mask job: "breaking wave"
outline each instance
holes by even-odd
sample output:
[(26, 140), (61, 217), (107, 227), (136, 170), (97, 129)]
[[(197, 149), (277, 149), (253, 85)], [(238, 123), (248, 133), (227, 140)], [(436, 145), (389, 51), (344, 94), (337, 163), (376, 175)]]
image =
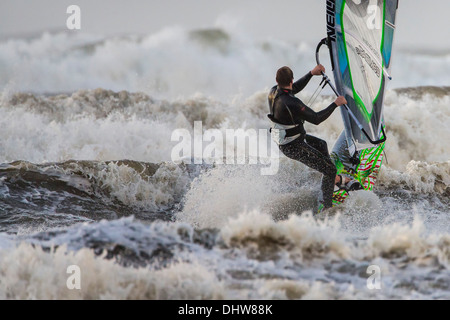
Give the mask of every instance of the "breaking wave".
[[(417, 217), (409, 224), (394, 224), (373, 229), (364, 242), (349, 238), (339, 227), (339, 217), (325, 221), (318, 221), (310, 216), (293, 216), (284, 221), (276, 222), (266, 215), (254, 211), (240, 214), (236, 219), (230, 219), (221, 230), (215, 233), (194, 230), (189, 225), (159, 222), (147, 227), (134, 222), (130, 218), (87, 225), (77, 231), (68, 229), (56, 236), (53, 242), (66, 244), (46, 249), (29, 245), (47, 237), (45, 233), (26, 239), (21, 245), (0, 250), (0, 274), (4, 280), (0, 284), (0, 297), (6, 299), (236, 299), (402, 299), (406, 297), (416, 299), (448, 299), (450, 256), (448, 234), (426, 234), (423, 222)], [(66, 286), (67, 276), (66, 270), (73, 264), (81, 269), (81, 290), (68, 290)], [(367, 290), (368, 268), (371, 264), (378, 266), (382, 274), (381, 290)], [(140, 266), (128, 269), (120, 260), (131, 255)], [(93, 238), (93, 234), (101, 231), (104, 236)]]
[[(160, 98), (188, 96), (197, 92), (223, 98), (233, 97), (239, 94), (247, 95), (270, 86), (274, 81), (274, 71), (282, 65), (292, 65), (296, 72), (305, 72), (313, 66), (316, 43), (291, 43), (270, 39), (258, 41), (243, 33), (225, 29), (186, 30), (178, 27), (172, 27), (144, 36), (105, 37), (87, 34), (45, 33), (34, 38), (5, 40), (0, 43), (0, 90), (47, 93), (62, 92), (72, 92), (82, 89), (104, 88), (116, 91), (140, 91)], [(398, 51), (394, 56), (395, 62), (393, 71), (395, 87), (414, 87), (422, 85), (448, 85), (449, 63), (441, 63), (450, 59), (448, 52), (431, 55)]]

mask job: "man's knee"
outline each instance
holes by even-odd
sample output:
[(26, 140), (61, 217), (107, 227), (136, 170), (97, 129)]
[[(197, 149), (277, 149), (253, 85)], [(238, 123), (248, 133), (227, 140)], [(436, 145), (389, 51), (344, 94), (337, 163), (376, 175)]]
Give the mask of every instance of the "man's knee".
[(317, 170), (327, 177), (331, 177), (334, 179), (337, 173), (337, 169), (336, 169), (335, 165), (330, 162), (328, 162), (318, 167), (317, 166)]
[(323, 140), (320, 140), (319, 144), (317, 145), (317, 149), (324, 155), (328, 155), (328, 149), (327, 142)]
[(333, 164), (331, 164), (327, 166), (327, 172), (326, 174), (331, 177), (335, 178), (335, 177), (337, 174), (337, 169), (335, 165)]

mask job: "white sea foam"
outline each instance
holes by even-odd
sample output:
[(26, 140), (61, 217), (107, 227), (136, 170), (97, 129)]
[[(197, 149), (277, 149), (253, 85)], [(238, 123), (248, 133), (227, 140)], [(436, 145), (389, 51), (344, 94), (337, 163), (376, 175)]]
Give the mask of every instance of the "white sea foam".
[[(81, 34), (74, 35), (45, 33), (33, 39), (10, 39), (0, 43), (0, 90), (44, 92), (70, 92), (82, 89), (94, 89), (99, 87), (114, 90), (142, 91), (150, 95), (172, 99), (181, 96), (190, 96), (196, 92), (200, 92), (222, 98), (254, 92), (270, 86), (275, 83), (274, 75), (277, 68), (284, 65), (291, 65), (297, 77), (306, 72), (315, 65), (314, 53), (316, 44), (300, 43), (294, 44), (272, 39), (263, 42), (232, 28), (191, 31), (175, 27), (165, 29), (157, 33), (140, 37), (136, 36), (104, 38), (100, 36)], [(401, 87), (425, 85), (450, 85), (448, 75), (450, 71), (450, 56), (448, 51), (438, 55), (395, 51), (394, 56), (395, 61), (392, 72), (395, 80), (391, 83), (393, 87)]]
[[(130, 219), (79, 226), (63, 235), (53, 238), (55, 242), (69, 243), (70, 249), (63, 245), (49, 252), (25, 243), (0, 249), (0, 298), (7, 299), (249, 299), (384, 299), (449, 298), (450, 240), (447, 234), (435, 233), (429, 235), (422, 220), (418, 216), (410, 223), (397, 223), (374, 228), (363, 242), (351, 238), (340, 226), (341, 215), (321, 222), (310, 216), (291, 216), (288, 220), (276, 222), (266, 215), (257, 211), (241, 213), (225, 222), (218, 235), (218, 241), (208, 250), (192, 241), (193, 230), (187, 225), (176, 223), (156, 223), (149, 226), (140, 225)], [(101, 256), (97, 256), (77, 241), (89, 241), (88, 239), (123, 245), (131, 250), (147, 250), (148, 245), (163, 247), (172, 243), (179, 244), (170, 247), (179, 261), (162, 265), (155, 264), (142, 268), (125, 268)], [(65, 284), (69, 275), (66, 271), (69, 265), (78, 265), (81, 270), (81, 290), (68, 290)], [(371, 290), (367, 288), (368, 270), (369, 265), (379, 266), (381, 273), (381, 290)], [(180, 235), (182, 228), (192, 235), (183, 241)], [(134, 238), (141, 233), (142, 243)]]
[[(173, 130), (183, 128), (193, 133), (193, 122), (201, 119), (204, 130), (213, 128), (225, 135), (226, 129), (267, 129), (268, 125), (266, 118), (267, 96), (266, 91), (258, 92), (243, 100), (238, 99), (228, 104), (200, 95), (174, 101), (158, 100), (141, 93), (115, 92), (98, 89), (90, 91), (80, 91), (68, 96), (47, 97), (27, 94), (4, 95), (1, 107), (3, 116), (0, 120), (0, 158), (4, 163), (21, 159), (34, 163), (59, 162), (71, 160), (107, 161), (127, 159), (147, 163), (171, 163), (171, 153), (177, 142), (170, 142)], [(313, 171), (281, 155), (280, 168), (274, 177), (262, 177), (259, 165), (219, 166), (195, 181), (191, 190), (187, 178), (175, 165), (171, 170), (166, 166), (168, 177), (150, 180), (132, 168), (111, 163), (106, 168), (85, 174), (95, 176), (96, 188), (107, 188), (112, 196), (125, 204), (146, 208), (158, 208), (179, 199), (185, 195), (183, 217), (191, 222), (195, 215), (204, 217), (203, 224), (194, 219), (201, 226), (213, 226), (222, 225), (223, 219), (236, 215), (240, 210), (259, 208), (276, 216), (286, 216), (292, 211), (313, 208), (319, 187), (320, 177), (314, 175)], [(413, 192), (444, 195), (449, 192), (449, 168), (446, 136), (450, 135), (447, 123), (450, 116), (446, 107), (449, 97), (447, 91), (432, 87), (388, 92), (385, 111), (389, 139), (386, 147), (387, 157), (379, 178), (379, 186), (392, 190), (401, 187)], [(330, 150), (343, 127), (339, 113), (335, 112), (332, 117), (320, 126), (306, 125), (307, 131), (327, 141)], [(330, 97), (322, 96), (316, 102), (316, 109), (331, 102)], [(225, 152), (238, 147), (233, 141), (226, 141)], [(298, 187), (296, 193), (285, 186)], [(242, 151), (248, 155), (248, 143)], [(418, 113), (418, 106), (424, 111)]]
[[(108, 162), (82, 161), (70, 161), (62, 163), (52, 163), (41, 165), (36, 165), (28, 162), (18, 161), (3, 166), (4, 170), (14, 171), (19, 175), (23, 172), (34, 172), (44, 175), (34, 180), (32, 174), (27, 182), (40, 190), (36, 191), (39, 198), (41, 193), (51, 193), (54, 187), (58, 190), (58, 183), (66, 183), (69, 188), (75, 188), (84, 195), (97, 196), (108, 204), (114, 201), (118, 201), (123, 205), (149, 211), (156, 211), (167, 210), (180, 201), (191, 181), (187, 167), (177, 165), (171, 162), (155, 164), (132, 161), (112, 161)], [(29, 190), (23, 190), (18, 194), (24, 202), (34, 197)], [(7, 186), (1, 196), (7, 198), (13, 197), (9, 191)], [(49, 185), (39, 187), (41, 179), (47, 179)], [(59, 201), (65, 199), (62, 194)], [(56, 185), (51, 186), (52, 182)]]
[(118, 200), (124, 205), (137, 207), (148, 210), (157, 210), (166, 209), (181, 199), (190, 182), (187, 172), (180, 167), (172, 163), (161, 163), (154, 173), (147, 173), (145, 167), (138, 168), (131, 166), (126, 163), (111, 162), (107, 164), (101, 163), (94, 164), (90, 167), (86, 167), (80, 166), (76, 163), (65, 170), (68, 174), (79, 171), (82, 176), (91, 178), (94, 189), (107, 191), (110, 197)]
[[(185, 263), (179, 263), (160, 270), (156, 270), (127, 268), (116, 265), (113, 261), (96, 257), (92, 250), (82, 249), (74, 253), (68, 253), (64, 247), (60, 247), (53, 253), (47, 253), (39, 248), (34, 248), (30, 245), (23, 244), (12, 250), (4, 250), (0, 252), (0, 299), (96, 299), (128, 299), (132, 300), (141, 299), (160, 299), (164, 300), (173, 299), (218, 299), (223, 297), (222, 283), (218, 280), (214, 274), (201, 265)], [(66, 284), (67, 280), (71, 274), (67, 274), (67, 268), (73, 264), (80, 268), (81, 289), (69, 290)]]
[(406, 167), (405, 172), (401, 172), (388, 168), (386, 168), (380, 172), (379, 182), (383, 185), (391, 189), (398, 188), (406, 188), (413, 191), (423, 193), (449, 194), (450, 190), (450, 161), (439, 163), (429, 163), (417, 161), (411, 161)]
[[(225, 103), (199, 95), (173, 101), (157, 100), (140, 93), (115, 92), (99, 89), (91, 91), (81, 91), (69, 96), (49, 97), (21, 94), (3, 95), (1, 106), (3, 116), (1, 120), (1, 139), (0, 157), (2, 161), (26, 160), (31, 162), (62, 161), (72, 159), (95, 160), (116, 160), (127, 159), (139, 161), (156, 162), (171, 160), (171, 150), (177, 143), (170, 141), (173, 130), (182, 128), (193, 131), (193, 121), (201, 121), (204, 129), (218, 128), (224, 136), (227, 129), (268, 129), (268, 122), (265, 116), (267, 112), (267, 92), (258, 92), (243, 100), (238, 99), (229, 103)], [(435, 162), (444, 162), (448, 160), (446, 137), (450, 137), (450, 130), (446, 124), (449, 120), (449, 95), (445, 90), (443, 95), (435, 94), (432, 87), (422, 95), (423, 89), (411, 89), (414, 95), (399, 91), (388, 91), (385, 109), (385, 116), (389, 141), (386, 146), (388, 166), (403, 172), (410, 161)], [(337, 111), (330, 118), (320, 126), (306, 125), (307, 131), (326, 140), (330, 150), (342, 129), (342, 121)], [(332, 98), (324, 96), (317, 99), (315, 108), (319, 110), (331, 102)], [(307, 99), (307, 95), (302, 93), (301, 98)]]

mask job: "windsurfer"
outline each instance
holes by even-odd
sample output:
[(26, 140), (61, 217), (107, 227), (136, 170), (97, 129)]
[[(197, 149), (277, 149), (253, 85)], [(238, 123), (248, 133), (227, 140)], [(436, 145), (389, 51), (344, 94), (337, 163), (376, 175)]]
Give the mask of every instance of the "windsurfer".
[(332, 198), (335, 185), (341, 188), (350, 187), (349, 184), (355, 181), (340, 175), (336, 175), (337, 171), (336, 167), (329, 154), (327, 144), (324, 140), (318, 138), (307, 134), (303, 125), (305, 121), (317, 125), (328, 119), (337, 107), (347, 103), (346, 99), (341, 95), (330, 105), (321, 111), (316, 112), (307, 106), (299, 99), (295, 95), (305, 88), (313, 76), (320, 75), (325, 72), (325, 68), (319, 64), (311, 71), (299, 80), (294, 83), (294, 76), (292, 70), (286, 66), (279, 69), (276, 76), (277, 85), (272, 88), (268, 97), (270, 109), (269, 117), (274, 125), (272, 128), (272, 134), (276, 133), (278, 139), (279, 147), (283, 154), (290, 158), (301, 162), (311, 168), (318, 171), (323, 174), (321, 187), (322, 193), (321, 204), (325, 209), (332, 207)]

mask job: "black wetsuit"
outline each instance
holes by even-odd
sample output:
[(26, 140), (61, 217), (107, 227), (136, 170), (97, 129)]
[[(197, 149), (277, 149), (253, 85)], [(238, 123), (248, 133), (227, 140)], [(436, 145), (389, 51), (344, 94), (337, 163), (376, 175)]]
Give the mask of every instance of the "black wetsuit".
[(323, 174), (321, 190), (322, 188), (323, 203), (325, 208), (332, 207), (332, 198), (335, 178), (337, 171), (334, 163), (331, 159), (328, 151), (327, 142), (311, 135), (307, 135), (303, 125), (304, 121), (317, 125), (321, 123), (327, 119), (338, 106), (333, 103), (325, 109), (317, 113), (307, 106), (299, 99), (293, 96), (303, 90), (313, 76), (310, 71), (309, 73), (294, 83), (292, 90), (283, 89), (276, 86), (272, 88), (268, 98), (269, 102), (271, 118), (276, 122), (285, 125), (289, 125), (298, 124), (298, 127), (289, 131), (287, 136), (292, 136), (300, 134), (299, 138), (285, 145), (280, 145), (280, 150), (289, 158), (299, 161)]

